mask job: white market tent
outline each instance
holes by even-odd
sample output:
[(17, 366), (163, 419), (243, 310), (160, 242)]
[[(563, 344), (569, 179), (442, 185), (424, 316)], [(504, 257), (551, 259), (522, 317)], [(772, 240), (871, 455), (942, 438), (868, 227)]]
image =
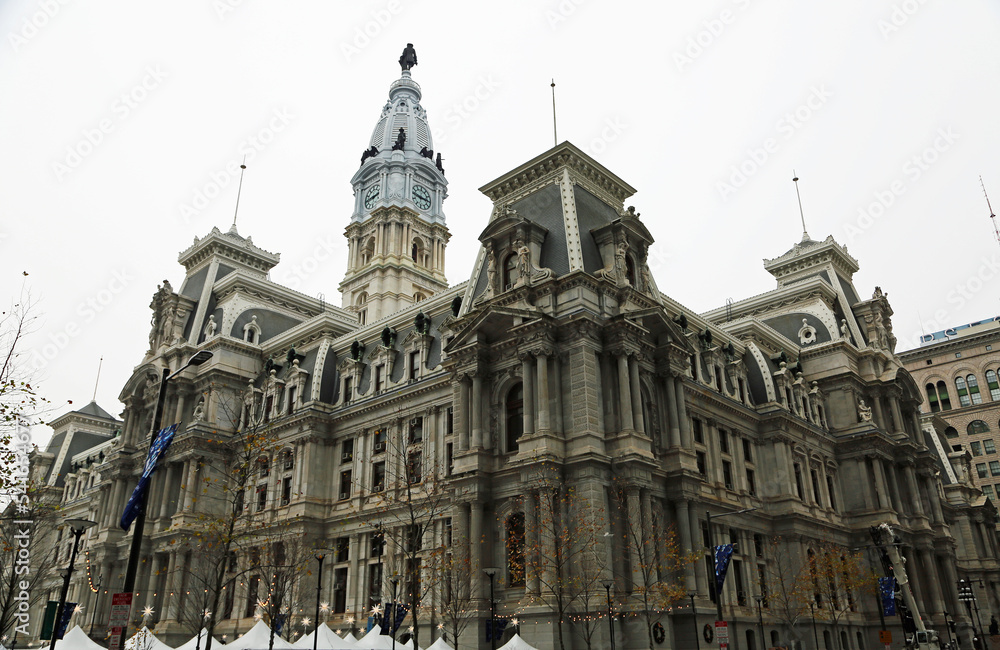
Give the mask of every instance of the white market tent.
[(354, 648), (356, 644), (354, 640), (349, 641), (340, 637), (329, 628), (324, 621), (319, 627), (317, 631), (313, 631), (294, 642), (293, 646), (301, 650), (311, 650), (313, 647), (313, 640), (314, 634), (318, 631), (319, 635), (317, 643), (317, 650), (338, 650)]
[(500, 650), (537, 650), (526, 642), (516, 633), (505, 645), (500, 648)]
[[(242, 636), (225, 645), (225, 650), (267, 650), (269, 646), (270, 628), (262, 621), (258, 621), (251, 629)], [(273, 646), (275, 650), (288, 650), (294, 648), (292, 644), (279, 636), (275, 635)]]
[[(91, 640), (78, 624), (64, 634), (63, 638), (58, 641), (57, 648), (64, 650), (106, 650), (105, 647)], [(49, 646), (45, 646), (36, 650), (48, 650)]]
[(433, 644), (425, 650), (454, 650), (444, 639), (444, 637), (439, 637)]
[[(406, 641), (402, 646), (406, 650), (414, 650), (414, 643), (412, 637)], [(418, 647), (418, 650), (426, 650), (424, 649)], [(396, 646), (399, 646), (398, 641)]]
[[(360, 650), (392, 650), (393, 643), (391, 635), (382, 635), (380, 628), (376, 626), (354, 644), (354, 648)], [(402, 644), (398, 644), (398, 648), (402, 650)]]
[[(204, 649), (206, 645), (207, 634), (207, 630), (203, 628), (199, 635), (190, 637), (192, 638), (180, 646), (177, 647), (176, 650), (195, 650), (198, 648)], [(217, 647), (221, 647), (224, 645), (215, 637), (213, 637), (213, 648)]]
[[(125, 641), (124, 646), (125, 650), (174, 650), (171, 646), (159, 640), (146, 626), (139, 630)], [(60, 647), (57, 643), (57, 648)]]
[(354, 646), (358, 640), (352, 633), (348, 632), (348, 634), (343, 637), (343, 640), (348, 642)]

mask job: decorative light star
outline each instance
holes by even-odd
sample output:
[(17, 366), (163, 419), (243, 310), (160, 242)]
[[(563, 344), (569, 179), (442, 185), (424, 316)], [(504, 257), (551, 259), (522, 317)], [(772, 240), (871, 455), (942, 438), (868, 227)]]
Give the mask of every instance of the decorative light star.
[(304, 618), (301, 620), (301, 624), (305, 627), (309, 626), (312, 622), (310, 618)]
[(73, 615), (79, 614), (82, 613), (82, 612), (84, 608), (79, 604), (78, 604), (74, 607), (73, 611)]
[(347, 616), (346, 622), (351, 625), (353, 625), (354, 624), (356, 619), (355, 618), (354, 616), (349, 616), (348, 618)]
[(330, 607), (329, 603), (321, 603), (320, 608), (321, 611), (325, 612), (329, 611)]
[(337, 635), (340, 635), (342, 632), (342, 630), (340, 629), (338, 629), (335, 631)]
[(203, 617), (207, 619), (211, 616), (212, 612), (210, 610), (206, 609), (203, 612)]
[(225, 634), (221, 637), (224, 642), (227, 640), (228, 634)]
[(263, 616), (259, 611), (254, 614), (254, 617), (253, 617), (255, 621), (259, 621), (262, 620)]
[(414, 632), (414, 628), (412, 625), (408, 627), (407, 631), (412, 634)]
[(377, 616), (381, 614), (382, 612), (382, 605), (380, 604), (375, 604), (371, 609), (371, 615), (373, 616)]
[(519, 619), (515, 617), (511, 619), (511, 624), (515, 626), (519, 625)]
[(442, 622), (437, 625), (437, 629), (442, 630), (444, 630), (445, 626)]

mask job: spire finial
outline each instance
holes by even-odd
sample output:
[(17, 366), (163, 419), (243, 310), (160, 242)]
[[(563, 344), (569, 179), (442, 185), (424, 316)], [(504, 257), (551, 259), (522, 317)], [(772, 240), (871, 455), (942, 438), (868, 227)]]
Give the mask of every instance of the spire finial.
[(798, 183), (799, 179), (793, 168), (793, 181), (795, 184), (796, 193), (800, 210), (800, 214), (803, 230), (803, 236), (802, 241), (804, 242), (809, 240), (810, 238), (807, 231), (804, 218), (804, 214), (801, 202), (801, 197), (799, 192)]
[(988, 208), (990, 212), (990, 218), (994, 228), (997, 241), (1000, 242), (1000, 229), (998, 229), (996, 221), (996, 216), (993, 211), (987, 194), (983, 180), (980, 174), (980, 181), (986, 200)]
[(95, 380), (95, 386), (93, 395), (92, 402), (96, 402), (96, 395), (98, 387), (101, 369), (103, 361), (103, 355), (99, 360), (99, 365), (97, 373), (97, 376)]
[(246, 168), (245, 162), (246, 160), (246, 155), (244, 155), (243, 161), (240, 167), (241, 171), (235, 210), (233, 222), (229, 232), (233, 234), (237, 234), (236, 223), (237, 222), (238, 210), (244, 172)]
[(557, 130), (556, 125), (556, 111), (555, 88), (556, 85), (553, 78), (551, 82), (552, 95), (553, 115), (553, 124), (554, 142), (554, 146), (558, 145)]

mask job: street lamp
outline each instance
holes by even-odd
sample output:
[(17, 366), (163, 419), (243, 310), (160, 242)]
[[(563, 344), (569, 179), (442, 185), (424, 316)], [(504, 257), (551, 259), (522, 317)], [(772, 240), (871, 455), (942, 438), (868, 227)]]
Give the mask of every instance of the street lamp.
[(758, 616), (758, 621), (761, 640), (761, 649), (767, 647), (763, 625), (762, 616), (762, 603), (765, 597), (763, 594), (761, 594), (754, 597), (757, 602)]
[(814, 630), (814, 642), (817, 649), (819, 648), (817, 628), (816, 629), (815, 608), (815, 604), (814, 600), (810, 599), (809, 604), (811, 613), (813, 632)]
[(64, 579), (60, 597), (56, 612), (54, 633), (51, 641), (50, 650), (54, 650), (58, 639), (58, 634), (67, 598), (72, 573), (74, 569), (75, 561), (77, 555), (80, 537), (89, 528), (96, 525), (96, 522), (84, 519), (70, 519), (65, 522), (69, 526), (74, 539), (69, 565), (66, 570), (62, 573)]
[(614, 629), (613, 620), (613, 614), (611, 596), (611, 588), (615, 585), (614, 580), (610, 579), (602, 580), (602, 585), (606, 588), (607, 597), (610, 643), (611, 650), (615, 649)]
[(314, 628), (313, 650), (317, 650), (320, 606), (322, 583), (322, 576), (323, 562), (327, 553), (326, 549), (314, 549), (315, 557), (318, 563), (318, 572), (316, 600), (315, 620), (316, 624)]
[(944, 610), (945, 623), (945, 627), (948, 637), (948, 647), (951, 648), (952, 646), (952, 642), (951, 627), (954, 623), (950, 618), (950, 613)]
[[(211, 351), (201, 350), (188, 359), (186, 363), (173, 373), (167, 368), (163, 369), (157, 398), (149, 444), (151, 449), (158, 432), (161, 428), (167, 384), (190, 366), (198, 366), (209, 360), (214, 355)], [(134, 591), (136, 576), (141, 550), (145, 520), (146, 505), (148, 501), (149, 490), (147, 489), (142, 496), (138, 514), (134, 522), (133, 535), (122, 591), (130, 594)]]
[(96, 603), (95, 607), (92, 612), (92, 618), (89, 635), (92, 639), (94, 632), (94, 627), (97, 611), (99, 608), (101, 592), (100, 589), (102, 581), (102, 575), (98, 575), (96, 582), (96, 588), (97, 592)]
[(691, 611), (693, 619), (694, 635), (696, 646), (696, 650), (700, 650), (699, 630), (698, 626), (696, 609), (695, 608), (695, 597), (698, 593), (694, 590), (690, 590), (688, 594), (691, 604)]
[(389, 622), (389, 629), (392, 640), (392, 650), (395, 650), (395, 622), (397, 606), (396, 604), (397, 590), (399, 580), (398, 576), (393, 576), (390, 580), (392, 587), (392, 613)]
[[(716, 564), (716, 555), (712, 532), (711, 524), (712, 518), (718, 518), (741, 514), (756, 511), (758, 507), (753, 507), (725, 513), (714, 515), (706, 511), (706, 524), (709, 546), (713, 568)], [(717, 621), (723, 621), (722, 604), (722, 585), (716, 580), (713, 584), (716, 593)], [(734, 543), (734, 550), (736, 546)]]
[(490, 579), (490, 601), (491, 617), (489, 631), (490, 629), (491, 650), (496, 650), (496, 642), (495, 635), (496, 631), (495, 626), (496, 619), (495, 612), (494, 589), (494, 578), (499, 569), (495, 567), (488, 567), (483, 569), (483, 571)]
[[(958, 596), (960, 601), (964, 602), (968, 611), (969, 617), (973, 624), (973, 628), (975, 637), (973, 645), (978, 647), (982, 645), (982, 625), (979, 616), (979, 610), (972, 583), (973, 582), (964, 578), (958, 581)], [(975, 609), (975, 619), (973, 619), (973, 606)], [(978, 630), (976, 624), (978, 621)]]

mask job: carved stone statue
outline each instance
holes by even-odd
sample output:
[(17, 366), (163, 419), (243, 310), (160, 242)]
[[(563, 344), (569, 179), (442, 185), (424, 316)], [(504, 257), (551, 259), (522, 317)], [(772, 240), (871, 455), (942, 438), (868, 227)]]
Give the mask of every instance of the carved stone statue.
[(846, 319), (841, 319), (840, 332), (840, 337), (849, 341), (851, 340), (850, 330)]
[(629, 246), (626, 240), (622, 240), (617, 243), (615, 254), (615, 268), (619, 279), (623, 284), (627, 282), (627, 266), (626, 257)]
[(204, 418), (204, 413), (205, 401), (204, 396), (202, 396), (196, 406), (193, 413), (193, 419), (196, 421), (200, 421)]
[(402, 71), (408, 71), (417, 64), (417, 56), (412, 43), (407, 43), (407, 45), (399, 59), (399, 63), (401, 66)]
[(216, 335), (216, 331), (218, 326), (214, 319), (214, 315), (210, 315), (208, 322), (206, 326), (205, 331), (206, 338), (210, 338)]
[(530, 274), (530, 250), (522, 241), (518, 240), (515, 244), (515, 248), (518, 257), (516, 269), (517, 267), (518, 276), (523, 279), (526, 284), (529, 280)]
[(495, 255), (491, 247), (488, 253), (487, 276), (487, 293), (491, 294), (496, 291), (496, 278), (497, 272)]
[(858, 410), (861, 423), (862, 422), (872, 422), (872, 408), (868, 407), (863, 399), (859, 399), (858, 404)]
[(399, 150), (403, 150), (406, 140), (406, 135), (404, 129), (401, 127), (398, 131), (396, 140), (392, 147), (392, 151)]

